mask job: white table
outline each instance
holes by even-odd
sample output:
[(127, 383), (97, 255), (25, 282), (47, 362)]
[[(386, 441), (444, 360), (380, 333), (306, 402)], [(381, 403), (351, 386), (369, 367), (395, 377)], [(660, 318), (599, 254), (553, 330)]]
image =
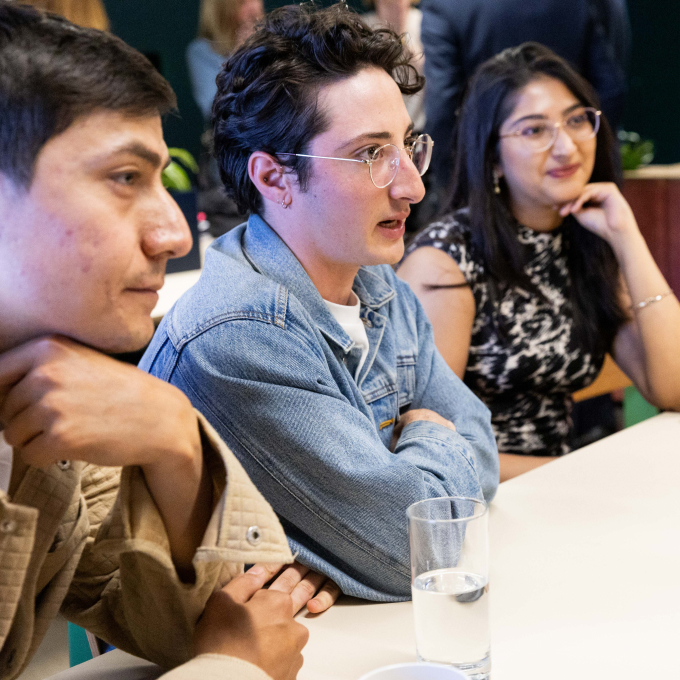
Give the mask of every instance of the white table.
[[(501, 485), (491, 510), (491, 607), (493, 680), (631, 680), (646, 677), (680, 678), (680, 663), (674, 652), (680, 632), (680, 414), (665, 413)], [(311, 632), (299, 680), (355, 680), (373, 667), (415, 659), (411, 603), (375, 604), (344, 600), (322, 616), (301, 618)], [(90, 680), (113, 677), (120, 680), (140, 680), (158, 675), (148, 664), (116, 651), (55, 677), (61, 680)]]
[(201, 273), (200, 269), (178, 272), (166, 275), (163, 287), (159, 290), (159, 299), (152, 313), (152, 318), (156, 321), (160, 321), (178, 299), (198, 281)]

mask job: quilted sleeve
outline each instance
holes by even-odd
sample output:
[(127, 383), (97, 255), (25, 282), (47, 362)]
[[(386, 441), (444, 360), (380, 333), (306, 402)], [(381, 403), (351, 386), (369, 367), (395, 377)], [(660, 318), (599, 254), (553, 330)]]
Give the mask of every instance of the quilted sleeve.
[(240, 659), (217, 654), (202, 654), (185, 664), (162, 676), (159, 680), (194, 680), (199, 677), (203, 680), (271, 680), (270, 676), (258, 667), (250, 663)]
[[(249, 556), (244, 534), (242, 543), (233, 540), (240, 524), (254, 516), (260, 518), (263, 539), (254, 552), (254, 561), (288, 562), (292, 560), (283, 532), (270, 506), (258, 506), (257, 493), (247, 476), (228, 466), (227, 454), (204, 427), (203, 432), (205, 461), (212, 475), (217, 501), (211, 524), (215, 543), (207, 548), (199, 548), (194, 559), (195, 579), (193, 583), (183, 583), (178, 577), (171, 559), (167, 534), (140, 467), (132, 467), (119, 470), (88, 467), (83, 476), (83, 491), (91, 516), (92, 530), (62, 610), (68, 619), (94, 633), (114, 646), (168, 668), (184, 663), (192, 657), (190, 645), (195, 623), (212, 591), (242, 571), (245, 558)], [(225, 469), (230, 479), (225, 491)]]

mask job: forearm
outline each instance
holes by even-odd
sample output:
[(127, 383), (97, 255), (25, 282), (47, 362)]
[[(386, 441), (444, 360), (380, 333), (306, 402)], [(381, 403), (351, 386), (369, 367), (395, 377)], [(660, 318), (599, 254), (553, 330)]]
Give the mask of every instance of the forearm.
[(155, 463), (142, 466), (148, 487), (162, 517), (169, 541), (172, 558), (180, 578), (184, 581), (191, 581), (193, 577), (192, 561), (196, 550), (202, 539), (211, 516), (213, 503), (212, 482), (203, 458), (200, 434), (196, 417), (192, 412), (194, 422), (186, 440), (178, 451)]
[[(416, 381), (422, 384), (410, 408), (425, 408), (433, 411), (454, 424), (461, 441), (471, 453), (484, 498), (489, 502), (495, 494), (499, 479), (499, 464), (497, 446), (491, 423), (491, 416), (489, 410), (451, 370), (430, 342), (426, 342), (421, 348), (423, 371)], [(427, 359), (427, 352), (432, 352), (431, 359)], [(429, 362), (430, 368), (425, 367)]]
[(499, 453), (500, 465), (500, 481), (503, 482), (518, 476), (555, 460), (554, 456), (536, 456), (515, 454)]
[[(636, 370), (640, 377), (638, 386), (648, 399), (663, 408), (680, 409), (680, 354), (677, 349), (680, 344), (680, 304), (674, 295), (669, 295), (640, 309), (636, 307), (638, 303), (669, 291), (670, 287), (655, 262), (641, 234), (637, 230), (613, 245), (633, 306), (632, 314), (636, 332), (632, 334), (635, 346), (634, 355), (641, 358), (643, 365)], [(624, 357), (623, 362), (635, 378), (636, 368)]]

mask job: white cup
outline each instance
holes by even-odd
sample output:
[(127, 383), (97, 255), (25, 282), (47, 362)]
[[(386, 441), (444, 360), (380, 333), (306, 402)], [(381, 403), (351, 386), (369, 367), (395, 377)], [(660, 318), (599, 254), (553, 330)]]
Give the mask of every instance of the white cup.
[(392, 665), (380, 668), (363, 675), (359, 680), (469, 680), (465, 674), (451, 666), (431, 663), (417, 662)]

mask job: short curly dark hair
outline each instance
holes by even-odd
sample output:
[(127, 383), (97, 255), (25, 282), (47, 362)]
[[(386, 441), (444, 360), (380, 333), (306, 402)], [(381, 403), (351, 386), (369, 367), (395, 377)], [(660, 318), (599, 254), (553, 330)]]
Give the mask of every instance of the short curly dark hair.
[[(412, 54), (396, 33), (388, 29), (371, 29), (362, 22), (359, 16), (342, 3), (323, 9), (306, 4), (283, 7), (270, 13), (259, 28), (226, 62), (217, 78), (217, 93), (213, 106), (214, 150), (227, 193), (235, 200), (241, 212), (260, 213), (263, 198), (248, 176), (248, 160), (254, 151), (305, 153), (312, 138), (328, 129), (329, 122), (316, 104), (320, 87), (351, 77), (368, 66), (383, 69), (394, 79), (403, 94), (413, 94), (423, 89), (424, 79), (411, 63)], [(285, 155), (278, 162), (296, 172), (301, 191), (307, 189), (310, 169), (309, 159)]]

